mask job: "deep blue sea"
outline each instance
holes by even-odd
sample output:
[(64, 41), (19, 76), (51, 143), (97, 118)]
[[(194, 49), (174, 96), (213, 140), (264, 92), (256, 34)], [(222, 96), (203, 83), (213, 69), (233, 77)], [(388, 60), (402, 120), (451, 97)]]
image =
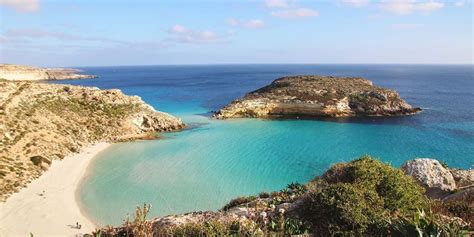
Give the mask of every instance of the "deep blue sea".
[[(137, 95), (157, 109), (181, 117), (191, 128), (184, 131), (166, 134), (165, 139), (116, 144), (103, 152), (94, 160), (89, 174), (82, 183), (78, 197), (88, 215), (100, 224), (120, 224), (127, 213), (133, 213), (135, 205), (145, 202), (152, 204), (151, 216), (182, 213), (197, 210), (217, 210), (234, 197), (281, 189), (292, 181), (307, 182), (336, 162), (348, 161), (368, 153), (397, 167), (407, 160), (419, 157), (430, 157), (438, 159), (454, 167), (469, 168), (474, 166), (474, 67), (470, 65), (445, 66), (441, 65), (206, 65), (202, 66), (151, 66), (95, 67), (81, 68), (87, 73), (99, 75), (97, 79), (71, 81), (63, 81), (59, 83), (99, 87), (103, 89), (117, 88), (130, 95)], [(218, 121), (209, 118), (209, 112), (216, 110), (232, 100), (269, 83), (280, 76), (310, 74), (344, 76), (360, 76), (371, 80), (377, 85), (397, 90), (404, 99), (414, 106), (422, 107), (425, 111), (415, 116), (384, 118), (326, 120), (276, 120), (242, 119)]]

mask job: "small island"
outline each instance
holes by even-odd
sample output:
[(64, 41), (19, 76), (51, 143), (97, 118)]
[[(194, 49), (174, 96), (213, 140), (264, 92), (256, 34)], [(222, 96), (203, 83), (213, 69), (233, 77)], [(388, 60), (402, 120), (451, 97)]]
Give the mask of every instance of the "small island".
[(355, 77), (341, 77), (306, 75), (301, 76), (293, 76), (285, 77), (275, 80), (271, 84), (257, 90), (249, 93), (242, 98), (235, 100), (215, 113), (214, 117), (218, 119), (239, 118), (306, 118), (329, 117), (348, 117), (371, 116), (392, 116), (411, 115), (421, 111), (421, 108), (413, 107), (400, 98), (399, 94), (392, 90), (374, 86), (371, 81), (363, 78)]
[(82, 74), (81, 70), (68, 68), (42, 68), (29, 66), (9, 64), (0, 64), (0, 79), (10, 80), (15, 81), (28, 81), (51, 80), (65, 80), (82, 79), (95, 78), (98, 76), (92, 75)]

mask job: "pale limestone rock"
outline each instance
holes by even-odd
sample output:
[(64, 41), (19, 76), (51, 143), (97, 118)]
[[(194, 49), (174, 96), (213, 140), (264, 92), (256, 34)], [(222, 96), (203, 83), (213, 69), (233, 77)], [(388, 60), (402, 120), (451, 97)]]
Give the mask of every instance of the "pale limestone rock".
[(403, 100), (400, 97), (395, 91), (374, 86), (371, 81), (361, 78), (343, 78), (309, 75), (311, 76), (299, 76), (285, 77), (275, 80), (269, 85), (249, 93), (242, 98), (235, 100), (214, 114), (214, 118), (221, 119), (246, 117), (271, 118), (288, 117), (292, 118), (331, 117), (376, 116), (390, 116), (414, 114), (422, 110), (419, 108), (413, 108)]
[(49, 80), (55, 80), (78, 79), (95, 78), (96, 76), (92, 75), (80, 74), (81, 70), (66, 68), (43, 68), (27, 66), (20, 65), (6, 64), (0, 64), (0, 79), (10, 80), (15, 81), (26, 81)]
[(457, 169), (450, 169), (450, 171), (452, 174), (456, 183), (458, 188), (461, 189), (472, 186), (474, 186), (474, 169), (465, 170)]
[(245, 216), (246, 218), (249, 214), (249, 209), (245, 207), (237, 207), (233, 208), (227, 211), (228, 214), (232, 214), (240, 217), (241, 216)]
[(419, 158), (417, 159), (411, 160), (404, 163), (401, 168), (407, 175), (411, 175), (413, 177), (424, 187), (425, 187), (427, 196), (434, 198), (440, 198), (444, 197), (449, 194), (456, 189), (456, 184), (453, 176), (450, 171), (446, 168), (442, 166), (440, 162), (434, 159), (424, 158)]

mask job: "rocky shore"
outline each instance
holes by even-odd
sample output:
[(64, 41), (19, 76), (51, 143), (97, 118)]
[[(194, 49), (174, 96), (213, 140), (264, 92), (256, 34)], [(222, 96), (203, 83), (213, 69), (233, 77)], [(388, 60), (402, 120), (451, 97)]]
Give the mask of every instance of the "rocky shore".
[(335, 164), (323, 174), (304, 185), (292, 183), (282, 190), (270, 193), (261, 193), (255, 196), (240, 197), (232, 200), (219, 211), (192, 212), (180, 215), (173, 215), (146, 220), (150, 206), (137, 207), (134, 218), (126, 220), (121, 227), (106, 227), (95, 232), (107, 236), (226, 236), (230, 235), (243, 236), (285, 236), (307, 234), (314, 236), (328, 236), (336, 233), (349, 236), (418, 236), (430, 234), (434, 236), (468, 236), (474, 229), (474, 170), (463, 170), (446, 168), (437, 160), (424, 158), (408, 161), (399, 169), (394, 168), (375, 159), (366, 156), (350, 162)]
[(295, 76), (285, 77), (275, 80), (269, 85), (249, 93), (242, 98), (235, 100), (215, 113), (214, 117), (218, 119), (239, 118), (245, 117), (256, 118), (279, 118), (283, 117), (292, 118), (337, 117), (372, 116), (388, 116), (411, 115), (422, 110), (419, 108), (414, 108), (401, 99), (398, 93), (392, 90), (374, 86), (372, 82), (364, 78), (350, 77), (345, 78), (341, 77), (321, 76), (310, 75), (306, 76)]
[(10, 194), (25, 186), (32, 180), (40, 176), (51, 164), (53, 160), (61, 160), (67, 155), (78, 152), (83, 148), (97, 142), (112, 142), (151, 137), (155, 137), (155, 133), (181, 129), (185, 126), (180, 119), (156, 110), (142, 101), (139, 96), (127, 96), (119, 90), (103, 90), (87, 87), (27, 82), (0, 81), (0, 200), (4, 201)]
[(6, 64), (0, 64), (0, 79), (16, 81), (27, 81), (50, 80), (57, 80), (80, 79), (95, 78), (98, 76), (82, 74), (80, 70), (76, 69), (64, 68), (43, 68), (27, 66), (20, 65)]

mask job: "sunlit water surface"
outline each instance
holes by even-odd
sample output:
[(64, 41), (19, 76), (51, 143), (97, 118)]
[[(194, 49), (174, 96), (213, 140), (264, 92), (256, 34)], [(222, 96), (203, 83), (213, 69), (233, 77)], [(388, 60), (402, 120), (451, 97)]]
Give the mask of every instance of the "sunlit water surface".
[[(279, 190), (292, 181), (306, 182), (326, 169), (333, 163), (351, 160), (365, 154), (373, 155), (398, 167), (405, 161), (417, 157), (433, 157), (456, 167), (468, 168), (474, 165), (474, 83), (472, 66), (352, 65), (237, 65), (211, 66), (161, 66), (84, 68), (85, 72), (99, 75), (97, 79), (60, 82), (104, 88), (118, 88), (131, 95), (138, 95), (157, 109), (182, 117), (191, 128), (181, 132), (165, 134), (163, 139), (116, 144), (103, 152), (94, 160), (80, 188), (79, 199), (88, 215), (100, 224), (117, 224), (139, 204), (144, 202), (152, 204), (151, 216), (181, 213), (196, 210), (217, 210), (235, 196), (257, 194), (262, 191)], [(234, 99), (262, 86), (281, 76), (297, 74), (313, 74), (343, 76), (363, 76), (373, 81), (377, 85), (397, 90), (410, 104), (424, 108), (422, 113), (415, 116), (382, 119), (322, 120), (317, 121), (301, 120), (275, 120), (243, 119), (220, 121), (209, 119), (209, 112), (217, 109)]]

